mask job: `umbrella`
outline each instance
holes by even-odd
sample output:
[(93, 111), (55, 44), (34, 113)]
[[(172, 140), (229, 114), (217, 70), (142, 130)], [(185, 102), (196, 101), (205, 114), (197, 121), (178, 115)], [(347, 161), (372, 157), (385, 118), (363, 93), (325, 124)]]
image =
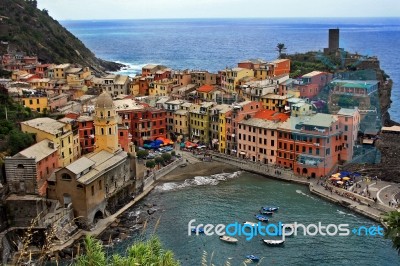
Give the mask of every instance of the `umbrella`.
[(338, 177), (335, 177), (333, 176), (329, 179), (332, 180), (342, 180)]
[(340, 173), (335, 173), (337, 174), (333, 174), (332, 177), (340, 177)]
[(343, 181), (337, 181), (337, 184), (341, 184), (340, 185), (344, 183)]
[(347, 177), (343, 177), (342, 180), (347, 181), (351, 179), (352, 178)]

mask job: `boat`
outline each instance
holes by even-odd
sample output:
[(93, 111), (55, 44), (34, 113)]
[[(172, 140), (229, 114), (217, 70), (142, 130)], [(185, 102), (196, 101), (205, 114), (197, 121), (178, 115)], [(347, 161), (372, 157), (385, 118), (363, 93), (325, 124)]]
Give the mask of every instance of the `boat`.
[(194, 228), (190, 231), (193, 233), (203, 234), (204, 232), (204, 228)]
[(249, 225), (253, 227), (255, 227), (259, 225), (256, 223), (251, 222), (247, 221), (243, 223), (245, 224), (243, 225)]
[(265, 215), (273, 215), (274, 213), (275, 212), (268, 211), (260, 210), (260, 214)]
[(260, 258), (254, 255), (247, 255), (246, 258), (253, 261), (253, 262), (257, 262), (261, 259)]
[(266, 207), (262, 207), (262, 209), (263, 211), (274, 212), (279, 210), (279, 207), (278, 207), (264, 206)]
[(280, 246), (284, 245), (284, 242), (286, 241), (282, 240), (267, 240), (263, 239), (263, 242), (268, 245), (271, 246)]
[(230, 243), (236, 243), (238, 242), (238, 238), (237, 240), (236, 238), (223, 235), (223, 236), (218, 237), (220, 238), (220, 240)]
[(255, 215), (255, 218), (260, 221), (264, 222), (268, 222), (269, 219), (267, 217), (260, 215)]

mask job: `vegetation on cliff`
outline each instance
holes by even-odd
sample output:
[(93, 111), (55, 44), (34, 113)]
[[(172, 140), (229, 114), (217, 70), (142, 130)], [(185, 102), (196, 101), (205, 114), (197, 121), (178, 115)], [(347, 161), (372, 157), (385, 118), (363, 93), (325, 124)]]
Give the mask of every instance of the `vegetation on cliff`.
[(112, 62), (104, 61), (96, 57), (83, 43), (49, 15), (47, 10), (38, 10), (36, 0), (1, 0), (0, 3), (0, 54), (6, 52), (9, 48), (19, 51), (25, 52), (29, 55), (37, 55), (41, 62), (50, 63), (72, 63), (79, 64), (83, 66), (89, 66), (98, 71), (109, 70), (111, 71), (119, 69), (122, 65)]

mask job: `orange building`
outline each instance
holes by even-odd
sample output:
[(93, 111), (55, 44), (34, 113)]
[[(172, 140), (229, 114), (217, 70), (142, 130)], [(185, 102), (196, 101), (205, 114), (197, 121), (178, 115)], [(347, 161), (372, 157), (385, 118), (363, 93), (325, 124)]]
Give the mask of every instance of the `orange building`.
[(327, 175), (335, 166), (341, 158), (342, 142), (342, 132), (340, 126), (338, 116), (319, 113), (311, 116), (297, 117), (292, 117), (284, 123), (278, 129), (278, 146), (276, 162), (279, 166), (292, 169), (298, 175), (309, 177), (321, 177)]
[(269, 65), (272, 76), (278, 76), (291, 73), (290, 72), (290, 60), (288, 59), (279, 59), (272, 61)]

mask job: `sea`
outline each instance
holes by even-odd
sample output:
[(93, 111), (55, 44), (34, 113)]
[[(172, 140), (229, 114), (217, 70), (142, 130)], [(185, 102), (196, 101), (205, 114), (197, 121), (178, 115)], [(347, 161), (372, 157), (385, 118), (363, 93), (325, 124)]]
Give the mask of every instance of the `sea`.
[(151, 63), (165, 65), (178, 70), (188, 69), (207, 70), (214, 72), (230, 67), (236, 66), (239, 61), (252, 58), (261, 58), (267, 60), (273, 60), (277, 58), (276, 44), (284, 43), (287, 48), (286, 53), (297, 53), (309, 51), (321, 51), (328, 46), (328, 28), (340, 28), (340, 46), (348, 51), (371, 56), (378, 56), (381, 66), (394, 82), (392, 93), (392, 105), (390, 112), (392, 119), (400, 122), (400, 107), (397, 103), (400, 99), (400, 22), (400, 18), (265, 18), (259, 19), (162, 19), (140, 20), (103, 20), (61, 21), (61, 24), (76, 36), (100, 58), (125, 64), (129, 67), (120, 72), (133, 76), (139, 73), (144, 65)]
[[(400, 265), (400, 260), (390, 241), (380, 236), (354, 235), (346, 236), (296, 236), (287, 239), (284, 247), (270, 247), (263, 244), (259, 235), (248, 242), (244, 236), (238, 236), (239, 242), (234, 245), (223, 242), (215, 236), (188, 236), (188, 222), (193, 219), (198, 223), (224, 224), (247, 221), (256, 222), (254, 216), (263, 205), (275, 205), (281, 208), (273, 215), (270, 222), (339, 224), (346, 223), (352, 228), (379, 226), (376, 223), (349, 210), (321, 199), (311, 194), (305, 186), (287, 183), (244, 172), (233, 173), (223, 173), (213, 176), (200, 176), (186, 181), (161, 184), (138, 206), (127, 211), (126, 215), (133, 217), (145, 209), (144, 204), (155, 204), (156, 213), (151, 216), (146, 235), (155, 230), (166, 249), (172, 249), (182, 266), (202, 265), (202, 257), (206, 255), (209, 265), (242, 265), (246, 255), (252, 254), (264, 259), (258, 265)], [(392, 119), (400, 121), (400, 65), (400, 18), (341, 18), (283, 19), (198, 19), (61, 21), (62, 25), (75, 35), (100, 58), (122, 63), (128, 66), (119, 73), (135, 76), (146, 63), (162, 64), (178, 70), (189, 69), (216, 71), (229, 67), (234, 67), (239, 61), (251, 58), (277, 59), (276, 43), (284, 43), (289, 54), (310, 51), (322, 51), (328, 44), (328, 28), (340, 28), (340, 46), (351, 52), (379, 57), (381, 66), (394, 82), (390, 112)], [(141, 237), (133, 229), (128, 238), (107, 249), (108, 254), (125, 252), (126, 248)]]

